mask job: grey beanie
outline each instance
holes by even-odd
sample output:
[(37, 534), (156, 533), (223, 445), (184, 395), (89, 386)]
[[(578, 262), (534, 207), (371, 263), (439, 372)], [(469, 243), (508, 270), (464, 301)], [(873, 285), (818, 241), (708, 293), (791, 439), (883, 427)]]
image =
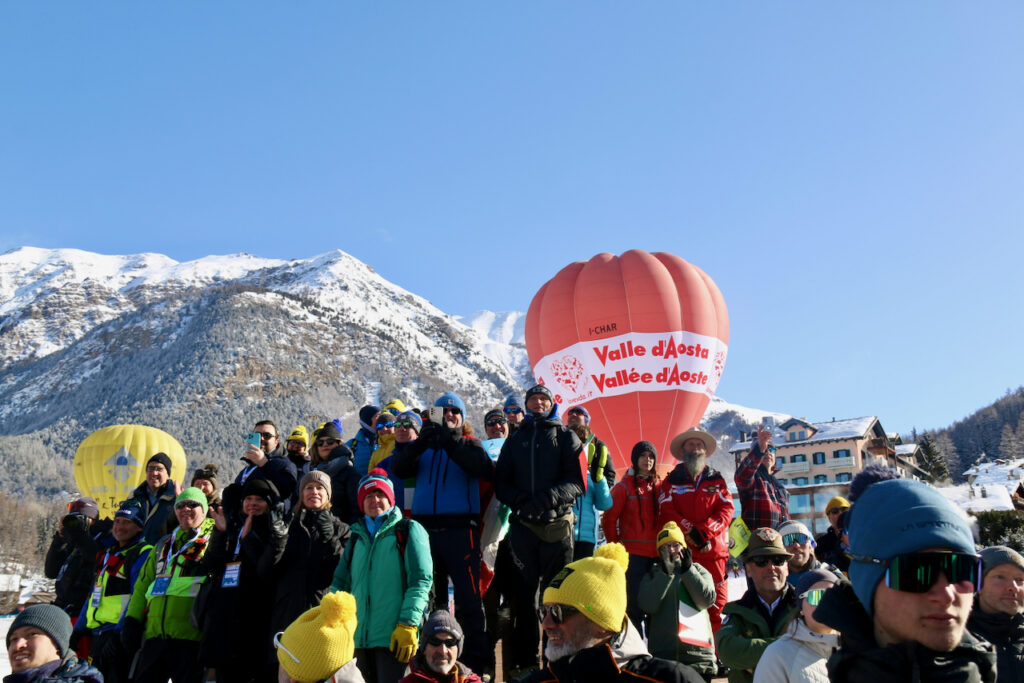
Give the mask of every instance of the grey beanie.
[(975, 545), (970, 528), (956, 508), (935, 488), (918, 481), (902, 479), (894, 479), (873, 484), (864, 491), (850, 510), (849, 529), (851, 562), (849, 570), (849, 577), (857, 597), (869, 615), (873, 615), (873, 594), (887, 571), (877, 560), (888, 560), (897, 555), (919, 552), (929, 548), (943, 548), (966, 553), (975, 553)]
[(10, 626), (6, 639), (6, 643), (8, 650), (11, 642), (11, 635), (17, 628), (29, 626), (37, 628), (47, 634), (54, 643), (59, 654), (62, 658), (68, 650), (72, 629), (72, 625), (69, 617), (64, 611), (52, 604), (35, 604), (27, 607), (14, 619)]
[(457, 649), (458, 655), (461, 655), (464, 642), (464, 635), (462, 629), (453, 615), (448, 610), (436, 610), (430, 614), (422, 628), (421, 637), (421, 650), (425, 645), (427, 640), (440, 632), (446, 632), (452, 635), (458, 642)]
[(1005, 564), (1013, 565), (1024, 571), (1024, 556), (1013, 549), (1005, 546), (993, 546), (983, 549), (980, 553), (983, 564), (983, 576), (996, 567)]

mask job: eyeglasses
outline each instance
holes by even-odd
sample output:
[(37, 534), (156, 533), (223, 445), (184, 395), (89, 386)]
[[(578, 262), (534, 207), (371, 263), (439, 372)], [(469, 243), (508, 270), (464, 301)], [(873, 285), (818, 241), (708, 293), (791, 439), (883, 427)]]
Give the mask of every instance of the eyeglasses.
[(539, 621), (543, 622), (549, 615), (553, 622), (558, 625), (563, 624), (567, 618), (574, 614), (579, 613), (579, 610), (572, 606), (555, 603), (557, 604), (546, 604), (539, 607), (537, 611)]
[(444, 639), (434, 636), (427, 639), (426, 643), (432, 646), (437, 647), (445, 646), (451, 649), (457, 648), (458, 644), (458, 640), (454, 638)]
[(397, 428), (411, 429), (415, 426), (414, 423), (406, 421), (401, 422), (395, 422), (394, 425)]
[(765, 568), (770, 564), (776, 567), (780, 567), (786, 564), (789, 559), (785, 557), (776, 555), (767, 557), (764, 556), (752, 558), (753, 564), (760, 568)]
[(341, 442), (334, 439), (320, 439), (315, 442), (315, 445), (319, 447), (319, 446), (332, 445), (336, 445)]
[(519, 414), (523, 412), (521, 408), (513, 406), (504, 409), (504, 412), (509, 415)]
[(815, 589), (798, 596), (812, 606), (816, 606), (820, 604), (821, 599), (826, 589)]
[(277, 435), (273, 433), (265, 432), (254, 432), (260, 434), (260, 438), (264, 441), (268, 441), (274, 439)]
[(378, 422), (375, 429), (379, 430), (393, 428), (397, 425), (394, 421), (389, 422)]
[(802, 545), (807, 543), (810, 539), (809, 535), (802, 533), (790, 533), (782, 536), (783, 545), (787, 546), (795, 544), (799, 544)]
[(280, 639), (284, 632), (277, 632), (273, 639), (273, 643), (275, 648), (279, 649), (284, 652), (296, 663), (301, 663), (299, 659), (292, 653), (286, 648), (281, 643)]
[(486, 421), (484, 426), (491, 427), (503, 424), (507, 424), (508, 420), (505, 418), (493, 418)]
[(200, 502), (190, 500), (187, 500), (176, 503), (174, 507), (176, 510), (185, 509), (183, 508), (191, 509), (200, 508), (201, 506)]
[[(962, 593), (981, 590), (982, 564), (980, 555), (957, 552), (922, 552), (899, 555), (889, 559), (882, 559), (864, 555), (848, 554), (854, 561), (886, 567), (885, 585), (894, 590), (913, 593), (927, 593), (942, 575)], [(959, 584), (966, 582), (971, 584), (970, 590), (962, 590)]]

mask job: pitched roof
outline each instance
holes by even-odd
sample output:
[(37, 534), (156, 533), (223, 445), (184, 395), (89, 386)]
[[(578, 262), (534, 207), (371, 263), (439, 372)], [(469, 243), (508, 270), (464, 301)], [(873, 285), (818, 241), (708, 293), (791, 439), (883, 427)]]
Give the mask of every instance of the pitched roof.
[[(779, 428), (773, 430), (774, 442), (779, 446), (799, 445), (834, 440), (865, 437), (877, 421), (876, 415), (817, 423), (811, 423), (818, 431), (807, 439), (796, 441), (786, 441), (786, 432)], [(735, 444), (728, 452), (748, 451), (754, 446), (754, 440)]]

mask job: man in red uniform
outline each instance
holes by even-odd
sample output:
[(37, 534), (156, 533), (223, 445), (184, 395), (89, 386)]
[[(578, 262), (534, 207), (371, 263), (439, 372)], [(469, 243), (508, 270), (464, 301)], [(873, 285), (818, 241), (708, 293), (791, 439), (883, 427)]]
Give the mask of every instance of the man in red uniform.
[(719, 472), (707, 466), (707, 458), (716, 450), (716, 441), (712, 435), (702, 430), (694, 428), (675, 436), (670, 445), (671, 454), (680, 462), (661, 484), (659, 496), (659, 526), (673, 520), (682, 530), (693, 553), (693, 560), (709, 571), (716, 586), (716, 602), (708, 610), (712, 628), (716, 633), (721, 623), (721, 611), (728, 599), (725, 566), (729, 556), (728, 529), (734, 515), (734, 506), (725, 481)]

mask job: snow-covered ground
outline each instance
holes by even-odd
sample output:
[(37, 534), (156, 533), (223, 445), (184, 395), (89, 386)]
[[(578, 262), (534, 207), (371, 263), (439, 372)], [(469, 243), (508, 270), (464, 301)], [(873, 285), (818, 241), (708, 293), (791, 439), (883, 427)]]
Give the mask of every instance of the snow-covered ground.
[[(0, 652), (0, 677), (9, 675), (11, 672), (6, 646)], [(0, 636), (6, 644), (6, 635), (14, 618), (13, 614), (0, 617)]]

